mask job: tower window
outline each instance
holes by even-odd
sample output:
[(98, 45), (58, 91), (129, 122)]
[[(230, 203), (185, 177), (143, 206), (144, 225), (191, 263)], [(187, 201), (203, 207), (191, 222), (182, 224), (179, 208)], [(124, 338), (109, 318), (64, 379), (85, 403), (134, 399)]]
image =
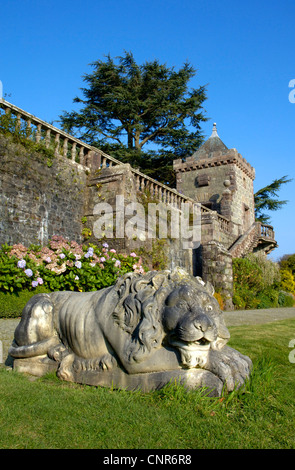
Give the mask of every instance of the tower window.
[(198, 175), (196, 179), (197, 187), (208, 186), (210, 181), (210, 178), (208, 174), (200, 174), (202, 175)]

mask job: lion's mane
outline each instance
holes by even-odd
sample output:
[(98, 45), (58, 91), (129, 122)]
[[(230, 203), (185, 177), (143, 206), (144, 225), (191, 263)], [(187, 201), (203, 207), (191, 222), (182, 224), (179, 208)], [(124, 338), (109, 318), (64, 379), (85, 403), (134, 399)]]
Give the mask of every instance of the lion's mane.
[(133, 360), (137, 362), (142, 362), (152, 349), (157, 349), (161, 347), (164, 334), (161, 315), (163, 308), (163, 304), (167, 295), (174, 288), (168, 283), (169, 275), (169, 271), (156, 272), (152, 271), (144, 275), (133, 273), (129, 273), (120, 278), (115, 287), (120, 293), (120, 300), (113, 314), (114, 319), (121, 328), (131, 334), (132, 339), (127, 352), (129, 360)]
[[(128, 347), (127, 353), (129, 360), (133, 360), (137, 362), (141, 362), (150, 354), (152, 350), (160, 348), (165, 334), (162, 321), (162, 314), (166, 298), (173, 291), (177, 285), (191, 281), (192, 278), (182, 269), (172, 271), (151, 271), (144, 275), (133, 273), (128, 273), (118, 280), (115, 287), (120, 294), (120, 300), (113, 314), (114, 319), (121, 328), (131, 334), (132, 340)], [(194, 278), (194, 283), (200, 288), (204, 289), (205, 283), (198, 278)]]

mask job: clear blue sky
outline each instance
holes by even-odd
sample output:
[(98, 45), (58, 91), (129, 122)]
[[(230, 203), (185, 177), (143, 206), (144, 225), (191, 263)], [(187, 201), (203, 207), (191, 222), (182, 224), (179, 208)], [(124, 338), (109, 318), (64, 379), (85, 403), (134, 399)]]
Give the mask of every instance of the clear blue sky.
[(109, 53), (113, 57), (123, 54), (124, 50), (132, 51), (138, 64), (155, 59), (177, 69), (187, 60), (199, 71), (190, 83), (191, 87), (207, 84), (208, 99), (205, 104), (209, 121), (202, 127), (206, 136), (210, 136), (213, 122), (217, 122), (219, 136), (229, 148), (236, 148), (256, 170), (255, 191), (284, 175), (294, 178), (293, 182), (282, 188), (279, 197), (290, 201), (281, 211), (270, 213), (279, 246), (270, 256), (275, 260), (284, 254), (295, 252), (294, 242), (295, 222), (294, 212), (295, 194), (294, 126), (295, 120), (295, 103), (290, 103), (288, 97), (291, 90), (288, 86), (290, 80), (295, 79), (295, 0), (248, 0), (244, 2), (240, 0), (64, 0), (57, 1), (40, 0), (7, 0), (0, 5), (0, 79), (3, 84), (4, 93), (11, 94), (5, 99), (46, 121), (55, 121), (63, 110), (75, 109), (72, 101), (83, 85), (82, 74), (91, 72), (90, 63)]

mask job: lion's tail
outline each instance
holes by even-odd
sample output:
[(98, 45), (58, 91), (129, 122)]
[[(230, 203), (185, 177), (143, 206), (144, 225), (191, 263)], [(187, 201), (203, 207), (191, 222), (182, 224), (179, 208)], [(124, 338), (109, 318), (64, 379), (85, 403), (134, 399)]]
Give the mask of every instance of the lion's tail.
[(55, 345), (59, 342), (58, 338), (54, 336), (54, 337), (49, 338), (42, 341), (30, 344), (31, 345), (18, 346), (15, 341), (12, 344), (8, 351), (9, 355), (15, 358), (29, 358), (34, 356), (38, 356), (46, 354), (51, 347)]

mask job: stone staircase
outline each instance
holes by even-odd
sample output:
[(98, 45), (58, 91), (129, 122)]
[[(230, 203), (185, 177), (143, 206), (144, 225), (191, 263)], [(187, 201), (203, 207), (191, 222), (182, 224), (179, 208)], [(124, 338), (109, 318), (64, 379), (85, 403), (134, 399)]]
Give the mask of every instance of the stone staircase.
[(237, 239), (229, 249), (230, 254), (235, 258), (240, 258), (253, 251), (254, 248), (257, 244), (259, 236), (259, 232), (260, 222), (254, 222), (246, 232)]
[(233, 258), (239, 258), (244, 256), (254, 251), (262, 250), (267, 254), (273, 250), (277, 245), (274, 236), (273, 228), (269, 225), (263, 224), (260, 222), (256, 221), (250, 227), (247, 231), (236, 240), (228, 250)]

